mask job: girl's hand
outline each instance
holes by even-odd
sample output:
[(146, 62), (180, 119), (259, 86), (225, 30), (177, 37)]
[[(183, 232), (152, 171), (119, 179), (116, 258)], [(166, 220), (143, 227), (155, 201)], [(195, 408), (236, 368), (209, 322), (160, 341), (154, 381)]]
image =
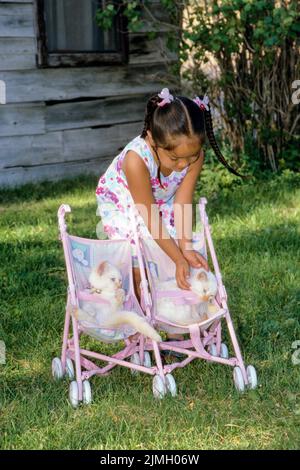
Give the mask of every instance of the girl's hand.
[(182, 289), (189, 290), (190, 288), (190, 284), (186, 281), (189, 276), (189, 265), (187, 261), (184, 257), (181, 257), (176, 263), (176, 280), (178, 287)]
[(203, 268), (207, 271), (209, 271), (209, 266), (207, 261), (204, 257), (194, 250), (182, 250), (182, 253), (184, 257), (192, 268)]

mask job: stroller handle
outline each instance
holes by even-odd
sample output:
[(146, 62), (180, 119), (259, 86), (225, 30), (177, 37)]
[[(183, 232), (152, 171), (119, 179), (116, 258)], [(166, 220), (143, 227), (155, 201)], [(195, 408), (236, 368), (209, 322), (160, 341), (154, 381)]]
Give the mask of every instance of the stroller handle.
[(65, 214), (71, 212), (71, 207), (67, 204), (62, 204), (59, 208), (57, 214), (60, 232), (65, 232), (67, 228), (65, 221)]

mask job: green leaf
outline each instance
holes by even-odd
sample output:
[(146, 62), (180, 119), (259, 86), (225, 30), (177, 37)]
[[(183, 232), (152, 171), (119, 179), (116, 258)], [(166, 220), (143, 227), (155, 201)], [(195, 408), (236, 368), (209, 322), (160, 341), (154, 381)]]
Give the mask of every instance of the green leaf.
[(213, 42), (211, 46), (214, 51), (217, 52), (220, 50), (221, 46), (219, 43)]
[(265, 40), (264, 43), (265, 46), (270, 47), (274, 46), (275, 44), (279, 42), (279, 38), (276, 36), (272, 36), (272, 37)]

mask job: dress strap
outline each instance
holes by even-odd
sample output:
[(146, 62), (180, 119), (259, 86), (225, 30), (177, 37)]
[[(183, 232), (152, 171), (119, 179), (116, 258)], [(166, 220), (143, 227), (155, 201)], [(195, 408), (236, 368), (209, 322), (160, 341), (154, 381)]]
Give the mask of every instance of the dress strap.
[(153, 156), (147, 143), (144, 139), (139, 136), (135, 138), (127, 144), (122, 153), (123, 153), (122, 158), (123, 159), (126, 154), (128, 150), (134, 150), (141, 158), (144, 162), (148, 169), (151, 177), (157, 176), (156, 175), (156, 164)]

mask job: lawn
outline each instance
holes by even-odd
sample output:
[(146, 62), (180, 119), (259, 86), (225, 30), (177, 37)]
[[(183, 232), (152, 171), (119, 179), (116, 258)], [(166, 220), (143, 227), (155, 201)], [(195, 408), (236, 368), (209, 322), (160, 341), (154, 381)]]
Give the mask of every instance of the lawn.
[(174, 373), (179, 392), (176, 398), (168, 397), (158, 402), (152, 396), (152, 377), (143, 375), (132, 376), (129, 370), (117, 367), (108, 377), (92, 378), (93, 404), (74, 409), (69, 405), (67, 381), (54, 383), (51, 376), (51, 359), (60, 353), (66, 295), (66, 279), (63, 254), (58, 237), (56, 212), (61, 203), (69, 203), (73, 212), (68, 218), (69, 231), (79, 236), (94, 238), (97, 221), (94, 193), (97, 178), (81, 178), (61, 183), (48, 183), (0, 192), (0, 244), (1, 255), (0, 278), (1, 299), (0, 316), (0, 339), (6, 344), (6, 364), (0, 364), (0, 449), (297, 449), (300, 444), (300, 365), (293, 364), (294, 342), (300, 339), (299, 315), (300, 257), (300, 176), (287, 173), (271, 180), (258, 182), (201, 194), (208, 197), (207, 209), (213, 232), (213, 238), (228, 295), (228, 302), (246, 364), (254, 364), (258, 372), (259, 387), (240, 396), (234, 389), (231, 368), (198, 361)]

